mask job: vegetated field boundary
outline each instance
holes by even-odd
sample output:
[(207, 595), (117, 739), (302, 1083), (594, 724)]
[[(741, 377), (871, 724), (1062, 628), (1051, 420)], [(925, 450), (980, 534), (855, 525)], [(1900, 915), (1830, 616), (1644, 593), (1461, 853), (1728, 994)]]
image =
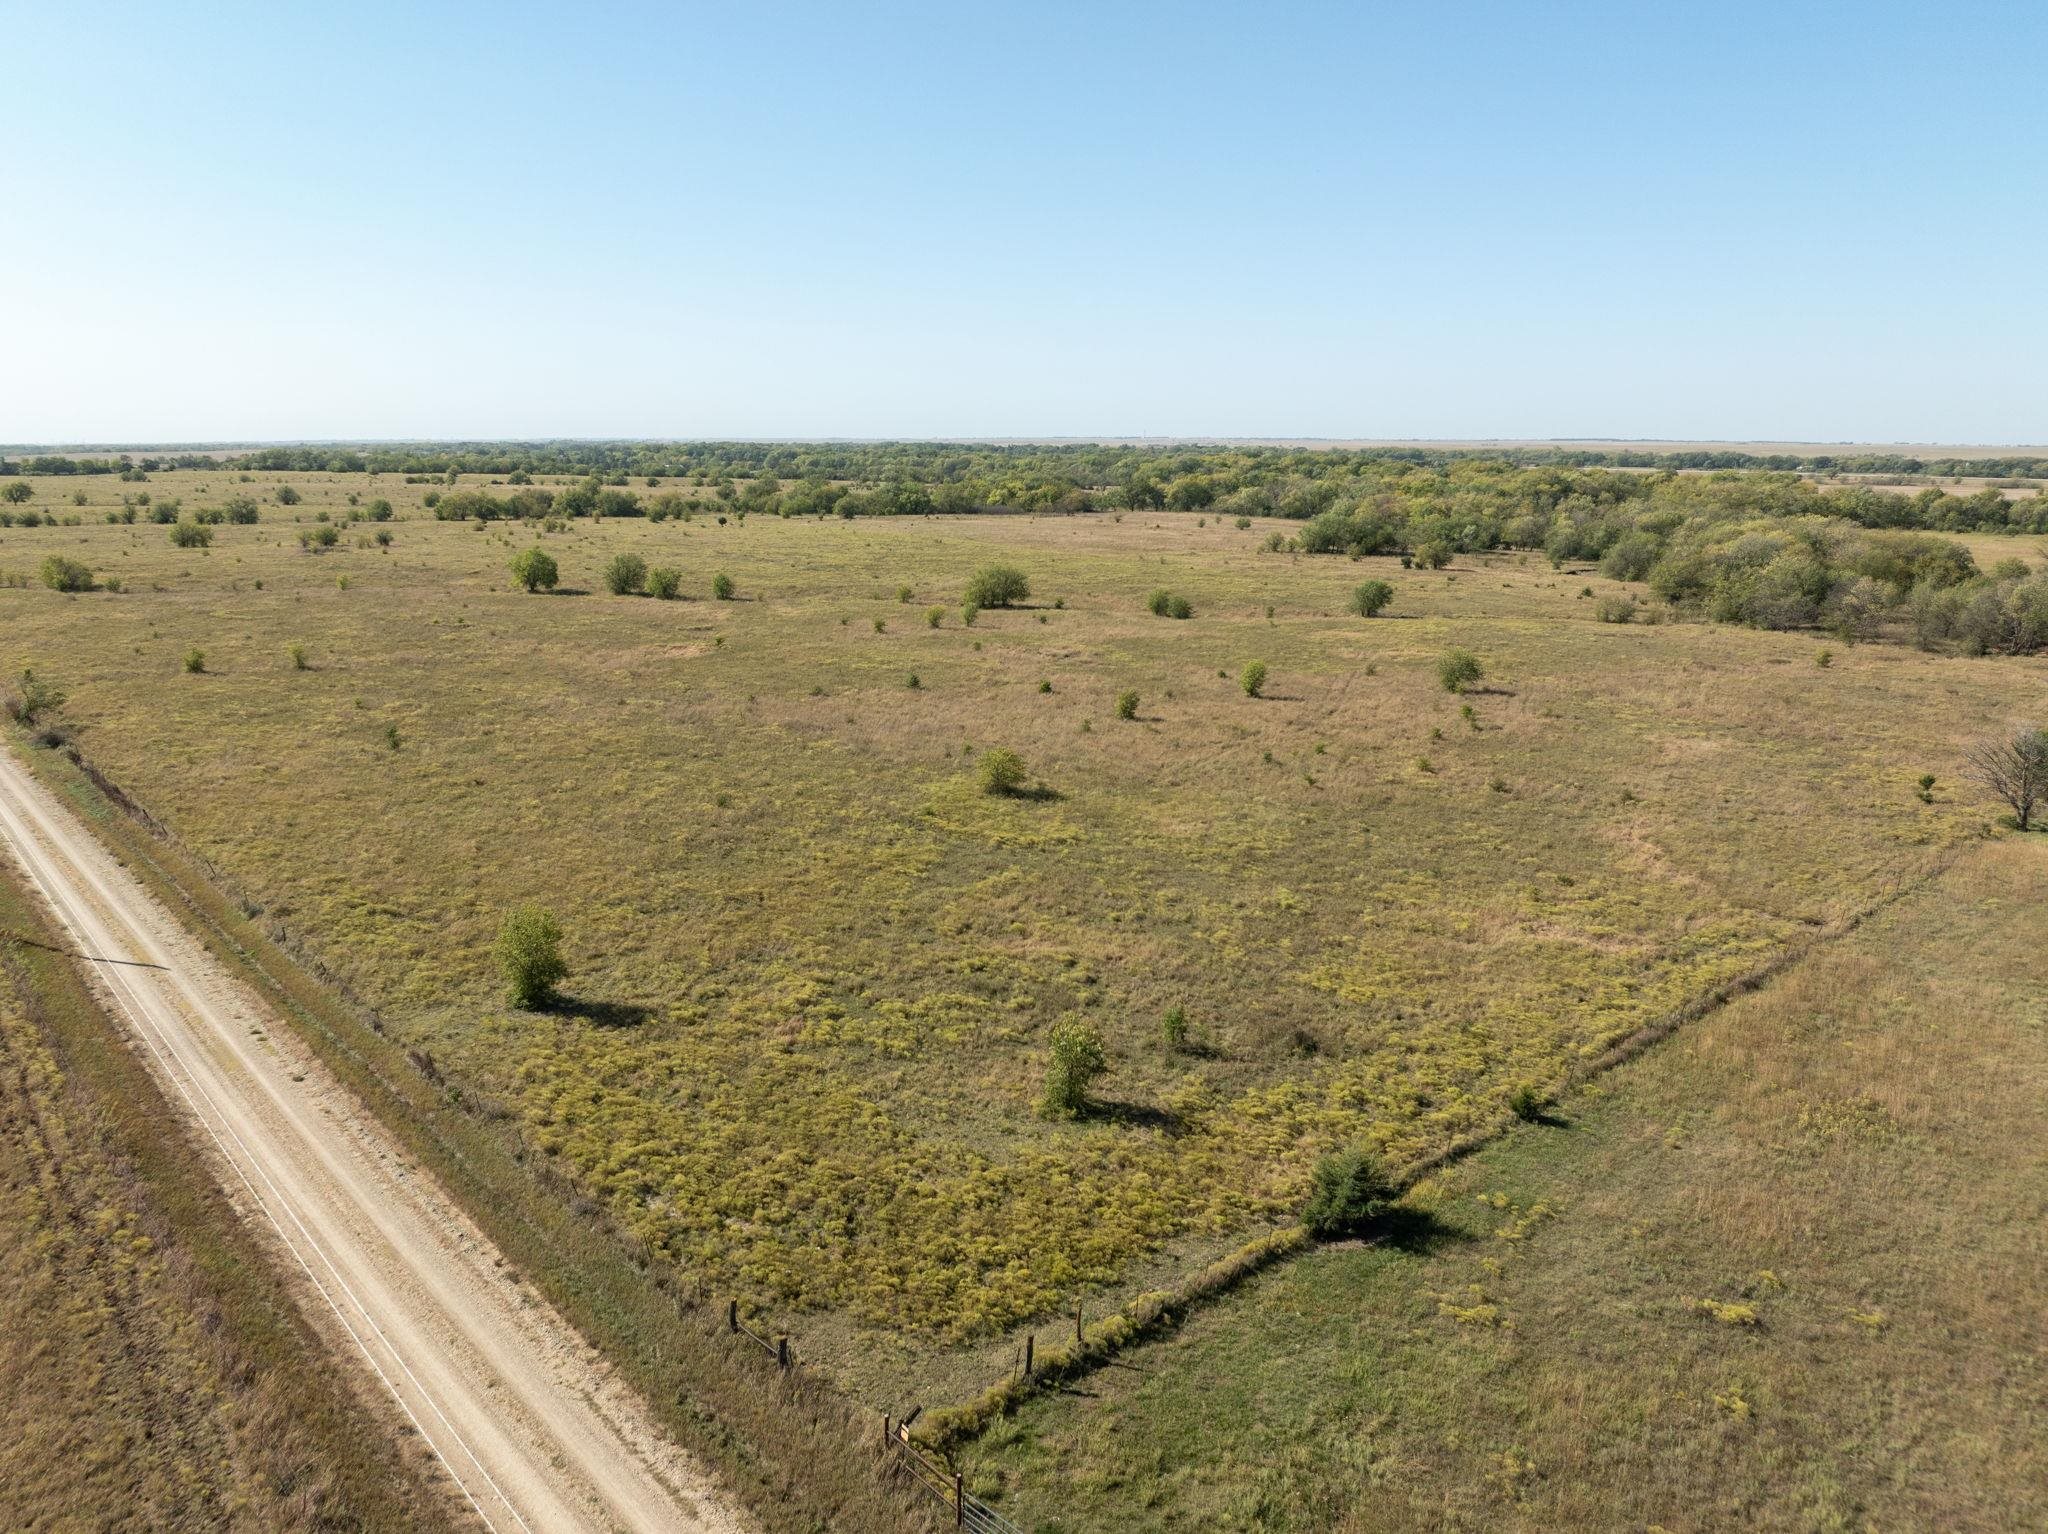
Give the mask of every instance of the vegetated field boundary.
[[(91, 990), (76, 957), (10, 860), (0, 858), (0, 986), (11, 992), (62, 1074), (54, 1089), (82, 1107), (80, 1121), (131, 1189), (134, 1216), (170, 1269), (160, 1283), (199, 1315), (204, 1351), (226, 1386), (220, 1403), (189, 1402), (196, 1413), (219, 1407), (230, 1437), (250, 1458), (236, 1469), (259, 1475), (278, 1499), (249, 1511), (327, 1528), (404, 1529), (441, 1527), (447, 1515), (440, 1490), (431, 1489), (420, 1457), (363, 1428), (363, 1406), (336, 1372), (319, 1366), (324, 1344), (300, 1316), (286, 1284), (188, 1141), (155, 1078)], [(96, 1467), (44, 1466), (69, 1515), (122, 1521), (143, 1511), (129, 1501), (116, 1513), (80, 1484)], [(0, 1488), (0, 1521), (40, 1527), (51, 1508), (10, 1498), (38, 1496), (36, 1485)], [(125, 1495), (133, 1493), (138, 1466), (115, 1470)], [(182, 1463), (178, 1473), (204, 1479), (220, 1467)], [(81, 1208), (67, 1212), (82, 1222), (105, 1211)], [(215, 1485), (223, 1506), (232, 1500), (233, 1486)], [(62, 1348), (73, 1339), (56, 1335), (44, 1345)], [(32, 1098), (24, 1110), (40, 1123)]]
[(910, 1500), (854, 1404), (815, 1377), (731, 1347), (723, 1319), (645, 1250), (634, 1250), (598, 1208), (520, 1157), (493, 1128), (496, 1109), (435, 1082), (384, 1033), (378, 1019), (311, 975), (246, 915), (205, 860), (183, 848), (152, 813), (78, 754), (30, 747), (22, 757), (53, 790), (73, 803), (128, 867), (230, 971), (282, 1014), (335, 1075), (440, 1182), (513, 1263), (646, 1399), (658, 1424), (723, 1475), (743, 1504), (771, 1531), (935, 1529), (927, 1510)]
[[(1241, 1283), (1310, 1248), (1312, 1241), (1305, 1227), (1293, 1226), (1262, 1234), (1221, 1257), (1171, 1289), (1143, 1292), (1109, 1317), (1082, 1329), (1073, 1343), (1036, 1353), (1030, 1374), (1019, 1368), (967, 1401), (922, 1414), (913, 1431), (918, 1441), (942, 1452), (974, 1438), (1034, 1394), (1070, 1383), (1109, 1363), (1129, 1347), (1155, 1339), (1180, 1325), (1196, 1307), (1229, 1294)], [(1570, 1068), (1549, 1097), (1560, 1101), (1570, 1090), (1638, 1058), (1688, 1024), (1765, 985), (1825, 947), (1852, 934), (1889, 906), (1940, 879), (1956, 861), (1961, 849), (1951, 845), (1911, 881), (1900, 881), (1876, 898), (1744, 972), (1607, 1045), (1597, 1055)], [(1395, 1182), (1404, 1192), (1509, 1133), (1523, 1121), (1506, 1110), (1491, 1122), (1477, 1127), (1429, 1155), (1396, 1170)]]

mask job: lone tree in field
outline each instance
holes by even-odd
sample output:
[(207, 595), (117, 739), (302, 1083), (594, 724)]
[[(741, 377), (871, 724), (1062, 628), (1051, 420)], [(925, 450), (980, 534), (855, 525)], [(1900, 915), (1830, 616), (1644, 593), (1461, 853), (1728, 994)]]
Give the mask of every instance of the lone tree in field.
[(2034, 808), (2048, 793), (2048, 728), (2018, 727), (2005, 736), (1988, 738), (1973, 745), (1965, 755), (1963, 772), (1967, 778), (1992, 792), (2011, 808), (2019, 831), (2030, 830)]
[(1462, 649), (1451, 649), (1440, 657), (1437, 668), (1438, 681), (1447, 692), (1462, 693), (1482, 679), (1484, 672), (1481, 662), (1469, 651)]
[(1267, 679), (1268, 671), (1264, 661), (1253, 661), (1245, 666), (1239, 678), (1240, 686), (1247, 696), (1257, 698), (1261, 696)]
[(1350, 610), (1355, 614), (1366, 617), (1375, 617), (1391, 602), (1395, 591), (1388, 583), (1378, 580), (1373, 580), (1360, 584), (1353, 592), (1350, 601)]
[(1051, 1055), (1042, 1110), (1047, 1117), (1075, 1118), (1086, 1105), (1088, 1088), (1108, 1067), (1102, 1040), (1093, 1025), (1081, 1018), (1067, 1018), (1055, 1023), (1051, 1035)]
[(1314, 1169), (1310, 1195), (1303, 1212), (1303, 1223), (1314, 1236), (1332, 1238), (1357, 1234), (1386, 1209), (1398, 1191), (1378, 1161), (1367, 1151), (1353, 1150), (1323, 1157)]
[(965, 595), (966, 601), (980, 608), (1005, 608), (1027, 599), (1030, 595), (1030, 584), (1025, 574), (1016, 568), (992, 563), (978, 570), (968, 584)]
[(555, 560), (547, 552), (536, 546), (522, 552), (514, 557), (510, 565), (513, 576), (529, 593), (555, 589), (559, 579), (559, 571)]
[(1014, 751), (998, 747), (983, 754), (980, 764), (980, 782), (983, 793), (1004, 796), (1016, 794), (1024, 784), (1027, 774), (1024, 762)]
[(559, 951), (563, 933), (553, 914), (539, 907), (530, 905), (517, 908), (505, 918), (496, 946), (497, 960), (506, 978), (511, 1000), (520, 1007), (533, 1008), (547, 1001), (568, 971)]
[(33, 488), (24, 481), (15, 478), (0, 493), (0, 498), (13, 505), (23, 504), (33, 496)]

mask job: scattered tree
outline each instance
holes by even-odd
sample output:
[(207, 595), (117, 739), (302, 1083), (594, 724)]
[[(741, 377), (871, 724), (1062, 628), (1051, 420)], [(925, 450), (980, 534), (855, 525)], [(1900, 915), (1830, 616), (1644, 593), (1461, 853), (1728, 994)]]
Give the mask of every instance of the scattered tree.
[(736, 592), (736, 586), (730, 576), (722, 572), (717, 572), (712, 578), (712, 592), (715, 599), (723, 601), (732, 600)]
[(0, 493), (0, 498), (13, 505), (20, 505), (32, 498), (33, 490), (29, 484), (20, 479), (12, 479)]
[(41, 582), (50, 588), (62, 592), (82, 592), (94, 589), (94, 578), (89, 568), (80, 562), (63, 556), (51, 555), (44, 560), (39, 571)]
[(1047, 1117), (1074, 1118), (1085, 1108), (1089, 1086), (1108, 1069), (1103, 1042), (1093, 1025), (1082, 1018), (1065, 1018), (1055, 1023), (1051, 1032), (1051, 1054), (1042, 1109)]
[(965, 595), (967, 601), (980, 608), (1000, 608), (1012, 606), (1027, 599), (1030, 594), (1030, 584), (1024, 573), (1013, 567), (992, 563), (979, 569), (969, 582)]
[(646, 561), (636, 553), (622, 552), (613, 556), (607, 566), (604, 579), (608, 590), (614, 595), (626, 595), (644, 590), (647, 578)]
[(646, 577), (647, 591), (658, 600), (673, 600), (678, 597), (682, 578), (681, 571), (673, 567), (658, 566), (648, 570)]
[(1140, 700), (1139, 694), (1134, 690), (1125, 690), (1116, 697), (1115, 710), (1116, 717), (1122, 720), (1132, 720), (1136, 718)]
[(2048, 729), (2024, 725), (2004, 735), (1979, 741), (1969, 749), (1964, 758), (1964, 775), (1997, 796), (2011, 808), (2018, 830), (2029, 831), (2035, 806), (2048, 792)]
[(537, 905), (526, 905), (512, 911), (504, 920), (496, 946), (496, 957), (507, 982), (509, 996), (515, 1005), (527, 1008), (537, 1007), (551, 998), (557, 985), (569, 972), (560, 952), (563, 932), (554, 915)]
[(1460, 648), (1447, 651), (1439, 659), (1437, 666), (1437, 677), (1444, 690), (1454, 693), (1461, 693), (1478, 682), (1484, 675), (1482, 664), (1471, 652)]
[(8, 701), (8, 712), (21, 723), (33, 724), (41, 714), (59, 709), (67, 696), (52, 684), (36, 675), (32, 668), (25, 666), (20, 675), (17, 691)]
[(1252, 661), (1246, 665), (1240, 675), (1239, 682), (1242, 689), (1248, 697), (1257, 698), (1261, 696), (1268, 674), (1268, 668), (1263, 661)]
[(1356, 1149), (1323, 1157), (1314, 1168), (1310, 1194), (1303, 1213), (1303, 1223), (1313, 1235), (1326, 1239), (1358, 1234), (1377, 1218), (1395, 1198), (1397, 1191), (1378, 1160), (1366, 1151)]
[(1004, 748), (995, 748), (984, 753), (981, 759), (979, 771), (981, 790), (986, 794), (1002, 796), (1013, 795), (1021, 789), (1027, 778), (1027, 771), (1024, 762), (1015, 752)]
[(1391, 601), (1394, 595), (1394, 588), (1385, 581), (1371, 580), (1361, 584), (1353, 591), (1350, 601), (1350, 610), (1355, 614), (1366, 617), (1376, 617)]
[(558, 585), (559, 573), (556, 561), (544, 550), (536, 546), (517, 554), (510, 563), (510, 569), (515, 578), (529, 593), (553, 589)]
[(1166, 1011), (1162, 1021), (1162, 1040), (1166, 1049), (1171, 1053), (1180, 1053), (1186, 1049), (1189, 1035), (1188, 1024), (1185, 1009), (1178, 1004)]
[(205, 548), (210, 546), (213, 537), (211, 528), (190, 520), (182, 520), (173, 524), (169, 536), (173, 545), (180, 548)]

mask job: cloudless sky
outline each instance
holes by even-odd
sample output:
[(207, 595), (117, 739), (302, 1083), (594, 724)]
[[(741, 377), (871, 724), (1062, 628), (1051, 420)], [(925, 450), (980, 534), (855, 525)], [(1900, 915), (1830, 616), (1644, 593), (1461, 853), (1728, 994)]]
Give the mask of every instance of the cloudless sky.
[(0, 3), (0, 442), (523, 436), (1565, 436), (2048, 442), (2048, 4), (1779, 0), (1340, 4), (258, 4)]

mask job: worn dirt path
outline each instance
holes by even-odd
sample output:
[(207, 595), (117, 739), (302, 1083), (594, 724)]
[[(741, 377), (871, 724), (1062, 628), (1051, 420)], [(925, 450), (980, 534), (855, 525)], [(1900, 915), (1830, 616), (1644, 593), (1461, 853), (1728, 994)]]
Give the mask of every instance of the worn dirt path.
[(639, 1397), (610, 1377), (600, 1358), (540, 1296), (508, 1269), (491, 1244), (282, 1023), (220, 966), (7, 749), (0, 746), (0, 837), (85, 955), (114, 1014), (132, 1030), (175, 1106), (187, 1110), (221, 1160), (222, 1178), (244, 1214), (275, 1234), (310, 1315), (347, 1365), (363, 1367), (432, 1448), (478, 1519), (496, 1532), (746, 1530), (752, 1521), (653, 1426)]

